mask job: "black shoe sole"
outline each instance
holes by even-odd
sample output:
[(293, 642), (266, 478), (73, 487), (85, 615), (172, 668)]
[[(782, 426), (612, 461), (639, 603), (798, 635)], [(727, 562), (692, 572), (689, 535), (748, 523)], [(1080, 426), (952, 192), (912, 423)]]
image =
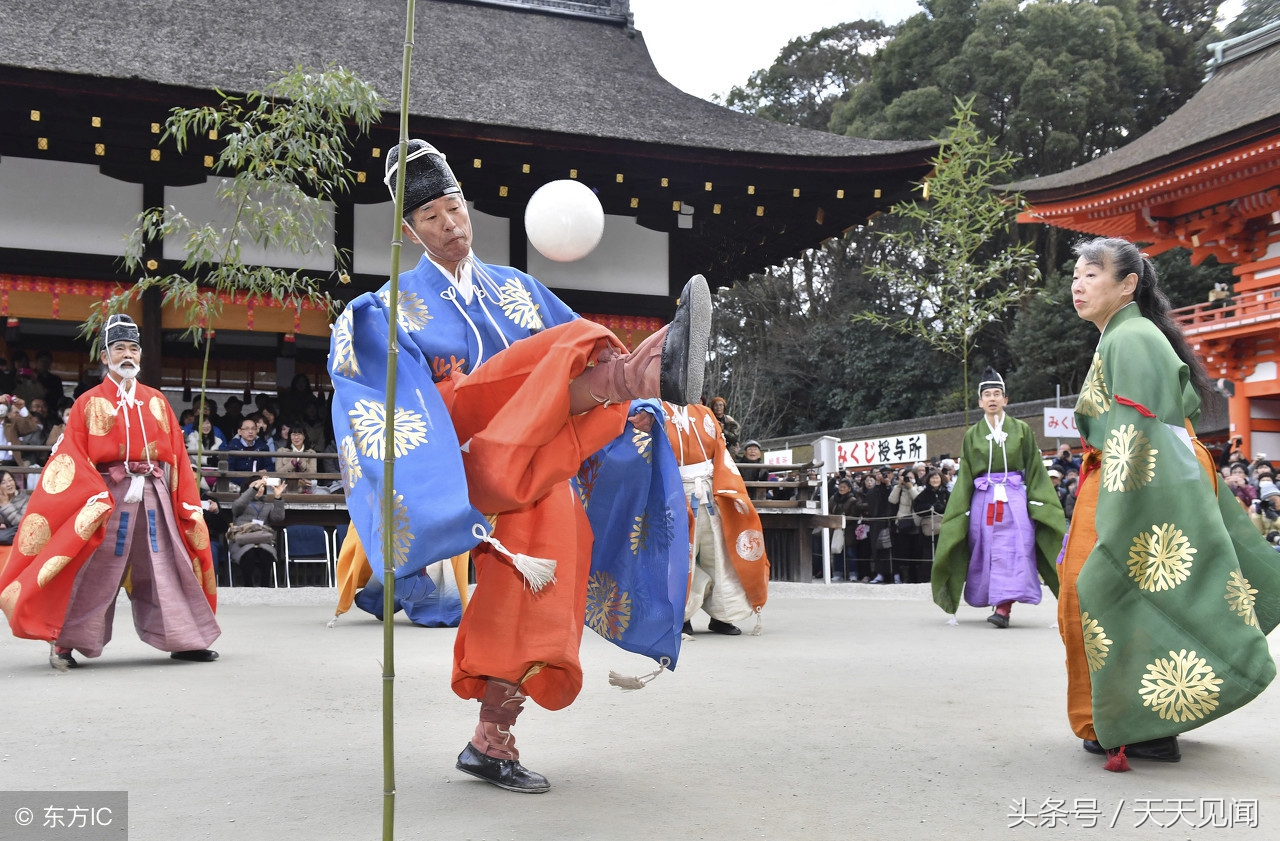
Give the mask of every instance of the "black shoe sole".
[[(661, 370), (660, 389), (662, 399), (678, 405), (698, 402), (701, 398), (704, 385), (707, 353), (709, 349), (712, 307), (710, 291), (704, 277), (700, 274), (692, 276), (683, 289), (675, 317), (669, 326), (663, 349), (663, 365)], [(666, 363), (675, 353), (682, 343), (686, 352), (677, 367), (670, 368)]]

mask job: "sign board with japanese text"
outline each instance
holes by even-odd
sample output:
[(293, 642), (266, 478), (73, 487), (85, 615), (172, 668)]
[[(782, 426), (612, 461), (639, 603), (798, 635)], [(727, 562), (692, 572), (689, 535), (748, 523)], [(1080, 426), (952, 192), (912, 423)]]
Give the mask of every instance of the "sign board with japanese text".
[(793, 452), (791, 449), (768, 451), (763, 454), (764, 464), (769, 465), (781, 465), (792, 464)]
[(927, 435), (923, 433), (841, 442), (837, 447), (840, 467), (864, 468), (884, 464), (921, 461), (927, 459)]
[(1080, 437), (1075, 421), (1074, 408), (1065, 408), (1045, 407), (1044, 411), (1044, 433), (1046, 437), (1061, 438)]

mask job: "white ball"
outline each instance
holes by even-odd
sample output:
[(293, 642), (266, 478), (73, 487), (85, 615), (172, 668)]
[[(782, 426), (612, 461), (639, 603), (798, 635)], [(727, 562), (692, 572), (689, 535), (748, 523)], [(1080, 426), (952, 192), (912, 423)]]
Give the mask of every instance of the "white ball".
[(525, 209), (525, 229), (529, 242), (545, 257), (556, 262), (568, 262), (583, 258), (594, 249), (602, 237), (604, 224), (604, 213), (598, 198), (590, 188), (575, 180), (556, 180), (543, 185), (531, 197)]

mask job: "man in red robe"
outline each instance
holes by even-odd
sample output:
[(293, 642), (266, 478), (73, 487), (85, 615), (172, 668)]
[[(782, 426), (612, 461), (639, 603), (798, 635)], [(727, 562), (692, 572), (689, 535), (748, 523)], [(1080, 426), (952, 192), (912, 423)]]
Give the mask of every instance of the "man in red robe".
[(141, 357), (139, 328), (128, 315), (112, 315), (104, 327), (100, 360), (109, 373), (103, 382), (78, 398), (35, 490), (0, 578), (0, 605), (15, 636), (51, 642), (50, 664), (60, 672), (80, 666), (71, 652), (97, 658), (111, 637), (115, 603), (121, 585), (130, 596), (135, 627), (142, 640), (180, 660), (207, 662), (218, 658), (208, 647), (221, 633), (215, 618), (216, 586), (208, 535), (181, 428), (164, 395), (136, 381)]

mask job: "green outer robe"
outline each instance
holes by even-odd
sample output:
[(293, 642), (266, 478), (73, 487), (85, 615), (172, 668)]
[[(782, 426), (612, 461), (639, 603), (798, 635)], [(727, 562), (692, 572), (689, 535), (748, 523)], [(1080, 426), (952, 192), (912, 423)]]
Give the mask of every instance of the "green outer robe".
[[(1212, 480), (1178, 431), (1199, 420), (1200, 400), (1190, 383), (1189, 371), (1156, 326), (1140, 314), (1136, 304), (1121, 308), (1105, 328), (1075, 409), (1077, 425), (1087, 443), (1102, 452), (1100, 467), (1090, 481), (1098, 481), (1097, 540), (1081, 569), (1077, 584), (1091, 683), (1094, 726), (1100, 743), (1107, 747), (1173, 735), (1202, 725), (1249, 702), (1267, 686), (1277, 671), (1265, 636), (1280, 620), (1280, 558), (1252, 526), (1224, 482), (1215, 493)], [(1152, 417), (1125, 402), (1140, 404)]]
[[(993, 443), (986, 439), (989, 430), (985, 420), (981, 420), (964, 435), (959, 469), (940, 529), (931, 576), (934, 602), (950, 615), (957, 611), (963, 592), (971, 557), (968, 542), (971, 505), (975, 479), (987, 473), (988, 457)], [(1056, 597), (1058, 590), (1057, 558), (1061, 551), (1066, 525), (1062, 508), (1031, 429), (1025, 422), (1007, 415), (1003, 427), (1008, 436), (1005, 443), (1009, 471), (1021, 471), (1027, 492), (1029, 515), (1035, 529), (1036, 562), (1038, 573)], [(991, 470), (996, 473), (1005, 471), (1005, 461), (997, 449), (991, 460)]]

